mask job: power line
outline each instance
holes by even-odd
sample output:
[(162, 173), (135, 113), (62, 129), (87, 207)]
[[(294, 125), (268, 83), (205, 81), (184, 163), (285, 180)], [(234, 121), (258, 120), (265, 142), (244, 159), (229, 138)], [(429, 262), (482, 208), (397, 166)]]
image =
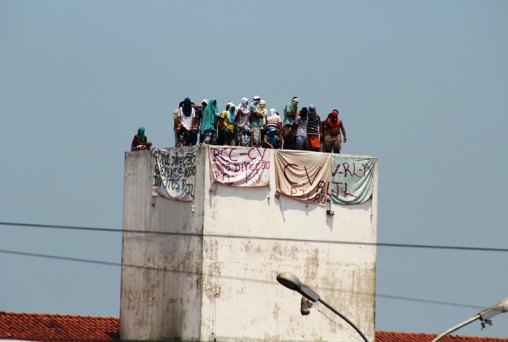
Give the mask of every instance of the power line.
[(452, 302), (442, 301), (426, 299), (420, 299), (411, 297), (403, 296), (387, 295), (383, 295), (377, 294), (377, 297), (381, 297), (381, 298), (398, 300), (405, 301), (420, 302), (418, 303), (433, 304), (447, 306), (452, 306), (457, 307), (477, 309), (483, 310), (486, 307), (481, 306), (465, 304), (456, 303)]
[(102, 232), (122, 233), (143, 234), (149, 234), (175, 236), (202, 237), (220, 238), (241, 239), (263, 240), (272, 241), (301, 242), (352, 245), (358, 245), (378, 247), (408, 248), (417, 249), (429, 249), (452, 250), (463, 251), (486, 252), (508, 252), (508, 248), (496, 248), (486, 247), (464, 246), (436, 245), (412, 244), (373, 242), (349, 241), (328, 240), (306, 239), (282, 238), (239, 235), (213, 234), (204, 234), (177, 232), (170, 232), (157, 230), (153, 231), (125, 229), (79, 226), (59, 225), (37, 224), (9, 222), (4, 222), (0, 221), (0, 226), (10, 226), (34, 228), (47, 229), (76, 230)]
[(122, 232), (122, 229), (112, 228), (89, 227), (81, 226), (58, 225), (40, 224), (26, 223), (10, 222), (6, 222), (0, 221), (0, 225), (5, 226), (27, 227), (32, 228), (44, 228), (53, 229), (76, 230), (92, 231), (113, 232)]
[[(122, 264), (118, 262), (103, 261), (99, 260), (61, 256), (37, 253), (0, 249), (0, 254), (7, 254), (21, 256), (33, 257), (54, 260), (76, 262), (107, 266), (120, 267), (150, 270), (184, 274), (188, 275), (203, 276), (203, 273), (170, 269), (166, 267), (154, 266), (146, 265)], [(403, 296), (399, 296), (376, 293), (376, 297), (381, 298), (429, 304), (467, 308), (480, 309), (484, 309), (484, 307), (475, 305), (464, 304), (451, 302), (434, 300)], [(232, 280), (253, 282), (257, 283), (279, 285), (272, 281), (248, 278), (228, 276), (224, 275), (214, 275), (213, 277)], [(369, 296), (373, 294), (364, 292), (352, 291), (342, 291), (345, 292)], [(316, 287), (320, 290), (325, 291), (332, 291), (337, 292), (337, 289), (320, 287)]]

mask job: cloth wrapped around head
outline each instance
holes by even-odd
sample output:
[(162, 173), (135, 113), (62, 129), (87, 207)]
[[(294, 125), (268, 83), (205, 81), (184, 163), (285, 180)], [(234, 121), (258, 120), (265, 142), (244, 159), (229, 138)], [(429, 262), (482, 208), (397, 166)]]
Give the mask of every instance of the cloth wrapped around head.
[(229, 105), (228, 109), (228, 121), (231, 123), (233, 123), (235, 118), (235, 111), (236, 109), (234, 103), (231, 102), (227, 104)]
[(182, 111), (185, 116), (188, 117), (192, 114), (192, 103), (190, 99), (190, 98), (186, 97), (182, 103)]
[(240, 102), (239, 108), (242, 113), (246, 115), (250, 113), (250, 109), (248, 105), (248, 99), (244, 97), (244, 98), (241, 99), (241, 104)]
[(266, 107), (266, 101), (264, 100), (260, 100), (259, 103), (259, 109), (260, 111), (264, 111)]
[(145, 129), (144, 127), (139, 127), (138, 132), (138, 136), (141, 141), (146, 142)]

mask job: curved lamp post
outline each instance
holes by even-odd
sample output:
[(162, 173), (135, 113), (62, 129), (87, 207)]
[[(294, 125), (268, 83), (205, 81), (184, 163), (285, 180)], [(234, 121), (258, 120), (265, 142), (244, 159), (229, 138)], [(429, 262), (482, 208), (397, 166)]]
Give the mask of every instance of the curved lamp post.
[(479, 319), (481, 320), (482, 329), (486, 327), (486, 325), (492, 325), (491, 318), (499, 314), (503, 313), (508, 312), (508, 296), (493, 306), (489, 308), (485, 309), (481, 311), (477, 314), (470, 318), (454, 326), (443, 332), (435, 338), (432, 342), (436, 342), (440, 340), (444, 337), (453, 332)]
[(318, 301), (324, 305), (329, 309), (348, 323), (354, 330), (360, 334), (364, 341), (368, 342), (368, 340), (358, 327), (346, 317), (324, 301), (318, 294), (309, 287), (300, 281), (294, 274), (287, 272), (283, 272), (278, 274), (276, 278), (278, 282), (284, 286), (301, 294), (301, 295), (314, 302)]

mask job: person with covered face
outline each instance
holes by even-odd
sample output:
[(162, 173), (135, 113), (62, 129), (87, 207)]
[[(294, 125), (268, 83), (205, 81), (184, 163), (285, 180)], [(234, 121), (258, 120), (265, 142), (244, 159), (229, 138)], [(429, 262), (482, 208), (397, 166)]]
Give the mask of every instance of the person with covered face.
[(251, 110), (251, 114), (253, 114), (257, 113), (259, 109), (259, 105), (261, 100), (260, 96), (257, 95), (253, 97), (251, 102), (249, 105), (249, 106)]
[(200, 123), (200, 137), (201, 143), (212, 144), (217, 144), (217, 137), (216, 122), (220, 114), (217, 105), (217, 100), (212, 97), (204, 109)]
[(263, 143), (263, 147), (268, 148), (273, 148), (278, 149), (282, 147), (282, 140), (283, 142), (281, 131), (281, 121), (279, 116), (274, 108), (270, 108), (267, 115), (266, 119), (266, 123), (264, 127)]
[(262, 136), (261, 132), (264, 125), (264, 115), (261, 111), (260, 106), (262, 101), (259, 96), (253, 96), (252, 102), (249, 107), (250, 107), (250, 122), (252, 137), (252, 144), (255, 146), (261, 146), (262, 141), (261, 140), (261, 136)]
[(266, 107), (266, 101), (261, 99), (258, 106), (258, 112), (262, 117), (262, 124), (264, 125), (266, 122), (266, 118), (268, 114), (268, 111)]
[(179, 109), (179, 114), (178, 114), (181, 125), (180, 130), (181, 139), (180, 139), (183, 146), (188, 146), (197, 144), (198, 129), (199, 125), (199, 119), (196, 114), (193, 104), (190, 98), (186, 98), (182, 101), (182, 105)]
[(131, 151), (150, 150), (152, 145), (152, 144), (148, 139), (145, 133), (145, 128), (140, 126), (137, 132), (137, 133), (133, 138), (131, 145)]
[(235, 128), (236, 106), (231, 102), (226, 105), (226, 110), (222, 112), (219, 121), (219, 129), (223, 138), (222, 143), (224, 145), (233, 145), (235, 134), (234, 135)]
[(236, 142), (237, 146), (253, 146), (253, 139), (251, 130), (250, 121), (251, 110), (249, 106), (248, 99), (244, 97), (241, 101), (237, 108), (237, 112), (235, 120)]
[(313, 151), (320, 151), (321, 146), (320, 137), (320, 129), (321, 121), (319, 115), (317, 114), (315, 106), (311, 104), (309, 107), (308, 111), (307, 134), (307, 138), (308, 150)]
[(345, 128), (343, 122), (338, 118), (339, 112), (337, 109), (334, 109), (328, 116), (326, 120), (322, 124), (323, 148), (323, 152), (336, 153), (340, 153), (341, 149), (341, 134), (342, 132), (344, 144), (347, 140)]
[(294, 145), (295, 150), (307, 150), (307, 133), (308, 113), (308, 109), (305, 107), (303, 107), (296, 117), (295, 121), (296, 127)]
[(181, 101), (178, 106), (176, 110), (173, 113), (173, 128), (175, 143), (175, 147), (178, 147), (182, 145), (182, 135), (181, 133), (182, 129), (182, 125), (179, 113), (181, 108), (183, 104), (183, 101)]
[(294, 138), (295, 128), (294, 126), (296, 115), (297, 117), (299, 99), (296, 96), (291, 99), (291, 102), (286, 105), (284, 109), (283, 130), (282, 134), (284, 139), (284, 149), (294, 149)]

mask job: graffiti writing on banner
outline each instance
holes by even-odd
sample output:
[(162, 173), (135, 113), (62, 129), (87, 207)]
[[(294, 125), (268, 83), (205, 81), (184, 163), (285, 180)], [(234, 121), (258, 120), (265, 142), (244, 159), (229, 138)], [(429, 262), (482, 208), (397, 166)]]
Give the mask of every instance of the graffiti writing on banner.
[[(322, 174), (321, 172), (322, 166), (313, 171), (309, 171), (306, 165), (299, 165), (292, 163), (287, 163), (283, 169), (283, 175), (284, 177), (290, 185), (289, 196), (298, 199), (311, 202), (317, 204), (324, 205), (331, 194), (330, 189), (331, 186), (330, 181), (317, 177)], [(303, 177), (294, 175), (305, 175)]]
[(277, 191), (282, 194), (291, 198), (308, 204), (325, 205), (330, 198), (331, 182), (331, 163), (332, 159), (330, 154), (317, 154), (312, 152), (302, 151), (292, 151), (278, 150), (275, 155), (275, 159), (277, 186)]
[(155, 158), (155, 165), (153, 183), (154, 195), (185, 201), (192, 201), (194, 196), (196, 173), (196, 153), (194, 150), (190, 151), (180, 150), (158, 150), (154, 152)]
[(373, 174), (376, 158), (335, 157), (333, 161), (332, 176), (332, 188), (331, 192), (332, 200), (337, 203), (349, 204), (362, 203), (371, 198), (372, 194), (372, 182)]
[(211, 172), (211, 177), (213, 182), (234, 186), (267, 186), (269, 183), (269, 175), (270, 163), (268, 149), (253, 147), (210, 147), (209, 152)]

